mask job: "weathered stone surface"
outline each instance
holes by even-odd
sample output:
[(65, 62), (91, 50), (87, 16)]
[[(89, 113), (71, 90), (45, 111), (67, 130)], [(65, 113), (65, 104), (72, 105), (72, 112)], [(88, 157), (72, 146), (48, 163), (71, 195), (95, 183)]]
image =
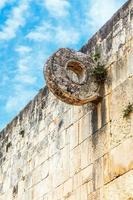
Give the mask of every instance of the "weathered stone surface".
[(105, 186), (104, 191), (103, 190), (104, 195), (103, 199), (106, 200), (115, 200), (113, 199), (120, 200), (132, 200), (133, 198), (133, 172), (131, 169), (131, 171), (120, 177)]
[[(123, 112), (129, 103), (133, 104), (133, 13), (133, 0), (129, 0), (113, 17), (108, 23), (99, 30), (96, 34), (80, 51), (84, 54), (79, 53), (77, 54), (87, 57), (99, 50), (101, 55), (101, 59), (104, 64), (107, 71), (107, 79), (101, 87), (100, 92), (103, 98), (98, 102), (89, 103), (81, 106), (67, 104), (61, 101), (57, 98), (45, 87), (39, 93), (0, 134), (0, 200), (115, 200), (133, 200), (133, 112), (130, 112), (128, 118), (123, 118)], [(70, 79), (78, 80), (68, 74)], [(89, 87), (84, 93), (89, 94)]]
[(133, 169), (133, 138), (132, 138), (125, 141), (121, 144), (115, 148), (110, 151), (110, 153), (104, 156), (104, 169), (105, 167), (104, 174), (104, 179), (105, 183), (109, 182), (117, 177), (118, 177), (132, 169)]
[(99, 97), (99, 93), (100, 85), (97, 83), (92, 74), (92, 70), (94, 69), (95, 65), (95, 64), (92, 58), (87, 55), (80, 52), (76, 52), (72, 50), (68, 49), (62, 49), (64, 48), (60, 49), (49, 58), (44, 68), (46, 70), (45, 74), (46, 82), (49, 88), (52, 92), (54, 94), (61, 100), (67, 103), (75, 105), (81, 105), (95, 100)]

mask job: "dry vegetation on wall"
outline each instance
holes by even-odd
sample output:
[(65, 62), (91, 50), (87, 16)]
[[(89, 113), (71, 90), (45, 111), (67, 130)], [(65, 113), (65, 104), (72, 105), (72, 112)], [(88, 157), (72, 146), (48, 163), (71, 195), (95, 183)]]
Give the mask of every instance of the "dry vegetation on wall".
[(133, 104), (129, 103), (125, 109), (123, 111), (123, 118), (128, 118), (129, 116), (133, 111)]
[(94, 69), (92, 72), (92, 74), (98, 83), (103, 84), (107, 77), (107, 72), (105, 68), (104, 69), (105, 65), (103, 63), (102, 65), (100, 58), (101, 58), (100, 53), (94, 53), (96, 54), (92, 55), (92, 58), (94, 62), (96, 67)]

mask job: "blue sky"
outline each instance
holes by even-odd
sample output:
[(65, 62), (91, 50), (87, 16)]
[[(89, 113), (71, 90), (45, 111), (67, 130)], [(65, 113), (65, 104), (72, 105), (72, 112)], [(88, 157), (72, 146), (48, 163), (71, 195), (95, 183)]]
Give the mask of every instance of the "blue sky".
[(48, 57), (60, 47), (69, 47), (78, 50), (112, 15), (126, 0), (54, 0), (0, 0), (0, 81), (0, 129), (2, 129), (12, 118), (16, 116), (21, 109), (38, 93), (39, 89), (44, 86), (43, 69), (44, 64)]

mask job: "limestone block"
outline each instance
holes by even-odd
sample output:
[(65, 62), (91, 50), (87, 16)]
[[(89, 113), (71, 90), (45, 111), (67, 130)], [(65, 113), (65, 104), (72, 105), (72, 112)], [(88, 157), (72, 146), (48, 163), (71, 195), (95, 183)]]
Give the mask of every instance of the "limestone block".
[(92, 134), (92, 130), (91, 117), (91, 112), (90, 112), (88, 113), (84, 116), (84, 117), (79, 120), (79, 143), (80, 143), (90, 136)]
[(51, 190), (52, 186), (51, 183), (52, 185), (51, 177), (50, 176), (48, 177), (42, 181), (38, 183), (38, 184), (33, 187), (33, 191), (32, 195), (34, 196), (32, 196), (33, 200), (36, 200), (40, 198), (46, 194)]
[(78, 121), (80, 120), (78, 119), (80, 119), (90, 111), (91, 111), (92, 107), (92, 104), (90, 103), (88, 104), (87, 104), (80, 106), (72, 106), (71, 111), (70, 109), (71, 113), (71, 117), (72, 123), (74, 123)]
[(42, 120), (39, 122), (38, 129), (39, 133), (40, 132), (44, 130), (46, 128), (45, 121), (46, 120)]
[(120, 33), (118, 32), (121, 32), (123, 28), (122, 21), (122, 19), (121, 19), (114, 25), (113, 30), (113, 37), (114, 37), (118, 34)]
[(53, 156), (54, 154), (58, 152), (60, 143), (58, 142), (60, 142), (59, 137), (59, 132), (58, 134), (55, 130), (54, 132), (50, 133), (49, 139), (50, 137), (49, 142), (49, 157)]
[(121, 59), (116, 61), (112, 66), (111, 68), (112, 70), (112, 90), (116, 88), (116, 87), (122, 83), (127, 79), (128, 75), (127, 59), (125, 56), (125, 54)]
[[(12, 188), (8, 189), (9, 190), (5, 193), (6, 195), (5, 196), (3, 195), (4, 198), (2, 200), (13, 200), (11, 199), (17, 200), (17, 194), (14, 198), (13, 195)], [(0, 199), (1, 200), (1, 198)]]
[(113, 39), (112, 44), (113, 42), (112, 47), (113, 47), (112, 50), (113, 55), (114, 54), (119, 50), (120, 46), (125, 44), (126, 35), (124, 33), (125, 30), (123, 28), (123, 30), (118, 32), (117, 34)]
[(89, 138), (88, 138), (83, 142), (82, 142), (80, 146), (81, 152), (81, 169), (85, 168), (86, 167), (92, 163), (93, 157), (93, 151), (92, 140), (90, 136)]
[(53, 193), (53, 195), (52, 200), (56, 200), (64, 198), (63, 197), (63, 183), (62, 185), (58, 186)]
[(63, 195), (66, 199), (69, 195), (70, 197), (72, 192), (73, 186), (72, 178), (69, 179), (69, 180), (64, 183)]
[(129, 77), (133, 76), (133, 50), (131, 49), (127, 56), (127, 63), (128, 73), (128, 77)]
[(35, 156), (34, 160), (36, 160), (38, 165), (39, 165), (46, 161), (49, 157), (49, 147), (47, 147), (42, 150), (44, 151), (42, 151)]
[(133, 102), (133, 93), (131, 92), (133, 87), (133, 78), (129, 79), (128, 79), (122, 84), (118, 86), (112, 93), (110, 102), (111, 102), (110, 110), (111, 126), (111, 148), (118, 145), (119, 144), (124, 140), (130, 137), (132, 137), (131, 120), (131, 116), (130, 116), (127, 118), (123, 118), (123, 110), (125, 110), (127, 108), (128, 104)]
[(97, 159), (94, 164), (94, 187), (96, 190), (102, 187), (104, 183), (103, 170), (103, 157), (102, 157), (98, 159)]
[(40, 166), (36, 168), (35, 168), (32, 173), (32, 180), (34, 184), (36, 184), (41, 181), (42, 177), (41, 176), (41, 166)]
[(70, 168), (69, 170), (70, 163), (69, 146), (69, 145), (67, 146), (57, 153), (52, 157), (51, 156), (49, 168), (49, 172), (53, 177), (53, 183), (54, 187), (56, 187), (63, 183), (64, 182), (69, 178), (70, 174)]
[(68, 198), (62, 199), (63, 200), (81, 200), (81, 188), (78, 188), (78, 189), (72, 192)]
[(90, 180), (87, 185), (88, 195), (90, 195), (94, 190), (94, 184), (93, 180)]
[[(88, 200), (105, 200), (101, 197), (100, 190), (98, 190), (92, 193), (88, 196)], [(108, 200), (109, 200), (109, 199), (108, 198)]]
[(104, 178), (104, 183), (110, 182), (111, 178), (112, 179), (111, 175), (111, 171), (112, 169), (111, 168), (110, 157), (109, 153), (108, 153), (104, 155), (103, 160), (104, 172), (103, 170), (104, 176), (103, 174)]
[[(42, 131), (38, 131), (38, 135), (36, 139), (36, 142), (39, 143), (45, 138), (48, 136), (48, 132), (46, 126)], [(43, 121), (43, 123), (44, 123), (44, 122)]]
[(63, 128), (66, 129), (70, 127), (73, 123), (73, 116), (70, 108), (68, 111), (64, 113), (63, 117), (63, 121), (64, 123)]
[(63, 147), (61, 154), (62, 154), (63, 170), (62, 168), (63, 171), (62, 174), (63, 172), (62, 177), (64, 183), (68, 178), (69, 180), (70, 174), (70, 161), (71, 163), (70, 156), (70, 148), (68, 144), (67, 147), (66, 145), (64, 149)]
[[(2, 189), (2, 193), (6, 193), (9, 189), (11, 184), (11, 180), (10, 175), (7, 175), (9, 174), (5, 172), (5, 174), (3, 178)], [(17, 178), (14, 173), (15, 178), (14, 176), (14, 179), (16, 182)], [(13, 179), (13, 178), (12, 177), (12, 179)]]
[(32, 188), (31, 188), (27, 190), (27, 187), (19, 199), (18, 197), (18, 200), (33, 200), (34, 198), (33, 199), (34, 195), (33, 197), (33, 192)]
[(43, 198), (43, 200), (48, 200), (48, 196), (46, 194)]
[(112, 180), (127, 172), (132, 169), (133, 169), (133, 138), (127, 140), (120, 145), (111, 150), (111, 151), (107, 157), (107, 154), (104, 158), (104, 165), (105, 169), (104, 174), (104, 178), (105, 182), (111, 181)]
[[(25, 180), (25, 182), (27, 189), (31, 187), (32, 187), (33, 183), (34, 185), (33, 178), (32, 172), (31, 172), (27, 174), (23, 177), (22, 176), (22, 180)], [(34, 177), (34, 179), (35, 179), (35, 178)]]
[(104, 198), (102, 199), (107, 200), (132, 200), (133, 198), (133, 172), (131, 169), (131, 171), (116, 179), (105, 186), (104, 189), (103, 194), (104, 192)]
[(81, 171), (81, 180), (82, 184), (88, 183), (91, 179), (92, 181), (93, 175), (93, 164), (91, 164), (91, 165)]
[(71, 176), (74, 175), (74, 174), (79, 172), (81, 168), (81, 157), (80, 150), (80, 146), (75, 147), (73, 150), (70, 151), (70, 174)]
[[(39, 143), (38, 144), (34, 149), (33, 152), (34, 150), (34, 155), (36, 155), (31, 157), (33, 158), (34, 156), (34, 166), (35, 168), (41, 164), (43, 162), (49, 158), (49, 143), (48, 139), (49, 139), (47, 135), (43, 140)], [(42, 152), (43, 150), (43, 154), (42, 156)]]
[(56, 187), (60, 185), (63, 181), (63, 161), (62, 157), (61, 152), (56, 153), (53, 157), (50, 158), (50, 166), (49, 164), (50, 170), (50, 175), (52, 175), (53, 179), (53, 186)]
[[(53, 200), (54, 193), (52, 189), (49, 194), (48, 192), (48, 200)], [(45, 197), (45, 196), (44, 195), (44, 197)]]
[(67, 131), (65, 130), (61, 131), (63, 132), (59, 132), (59, 146), (58, 144), (59, 148), (60, 149), (64, 148), (67, 143), (68, 143), (67, 138)]
[(79, 172), (73, 176), (73, 190), (75, 190), (81, 186), (82, 185), (82, 181), (81, 174), (82, 171)]
[(79, 123), (78, 122), (74, 124), (67, 129), (67, 133), (69, 134), (70, 142), (70, 150), (74, 148), (78, 145), (79, 137)]
[(49, 161), (48, 160), (43, 163), (42, 164), (39, 168), (40, 174), (41, 174), (41, 178), (42, 180), (48, 176), (49, 174)]
[(94, 134), (92, 134), (92, 138), (93, 152), (93, 160), (96, 160), (101, 157), (109, 151), (110, 147), (110, 123), (109, 123)]
[(88, 187), (87, 189), (87, 183), (81, 186), (80, 199), (83, 200), (88, 200), (88, 189), (87, 191)]
[(5, 200), (6, 198), (6, 194), (1, 194), (0, 196), (1, 200)]
[(73, 200), (77, 199), (75, 200), (81, 200), (81, 188), (79, 188), (72, 193), (74, 193), (74, 197), (75, 197)]
[(18, 187), (18, 200), (21, 199), (22, 199), (23, 193), (24, 195), (25, 187), (25, 183), (22, 179), (20, 182), (19, 180)]

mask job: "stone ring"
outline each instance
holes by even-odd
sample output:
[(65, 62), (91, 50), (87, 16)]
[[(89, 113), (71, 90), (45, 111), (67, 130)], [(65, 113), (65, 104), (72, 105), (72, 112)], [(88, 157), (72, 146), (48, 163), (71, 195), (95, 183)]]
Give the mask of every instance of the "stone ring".
[(65, 48), (61, 48), (50, 57), (46, 63), (44, 67), (44, 73), (45, 75), (46, 83), (51, 92), (58, 98), (64, 102), (74, 105), (81, 105), (94, 101), (99, 97), (99, 93), (100, 87), (96, 80), (94, 78), (92, 74), (92, 72), (95, 66), (93, 59), (91, 58), (87, 55), (80, 52), (77, 52), (73, 50)]

